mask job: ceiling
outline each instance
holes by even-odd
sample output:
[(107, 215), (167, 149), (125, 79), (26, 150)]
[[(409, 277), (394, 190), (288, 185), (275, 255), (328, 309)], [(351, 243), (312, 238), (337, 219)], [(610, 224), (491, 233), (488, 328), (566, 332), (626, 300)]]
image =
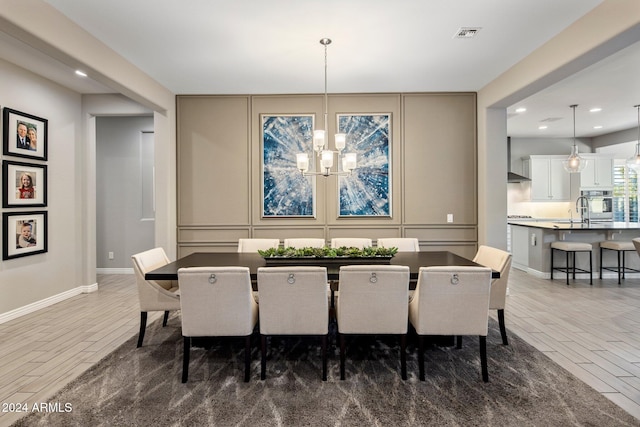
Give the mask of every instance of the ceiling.
[[(450, 0), (304, 0), (185, 0), (181, 1), (157, 0), (44, 0), (176, 94), (240, 94), (319, 93), (324, 90), (324, 49), (319, 43), (320, 38), (329, 37), (334, 41), (328, 48), (328, 89), (329, 93), (477, 91), (599, 4), (603, 0), (456, 0), (454, 9)], [(576, 132), (578, 137), (594, 136), (632, 127), (637, 124), (637, 112), (632, 107), (640, 101), (640, 42), (587, 69), (509, 108), (508, 131), (512, 137), (569, 137), (573, 131), (570, 104), (577, 104)], [(103, 93), (110, 90), (88, 78), (77, 90), (83, 93)], [(42, 72), (58, 82), (69, 69), (62, 64)], [(480, 28), (474, 38), (454, 38), (460, 27)], [(0, 31), (0, 55), (7, 57), (3, 51), (12, 48)], [(539, 121), (555, 118), (546, 131), (538, 131)], [(598, 114), (587, 112), (594, 105), (604, 109)], [(526, 114), (513, 113), (518, 106), (526, 106)], [(596, 124), (602, 124), (602, 130), (591, 129)], [(73, 88), (74, 82), (63, 83)]]
[[(570, 105), (576, 104), (576, 137), (594, 137), (638, 126), (638, 110), (634, 106), (640, 104), (640, 41), (632, 45), (577, 73), (515, 104), (507, 109), (508, 118), (507, 125), (509, 135), (513, 137), (565, 137), (573, 135), (573, 113)], [(516, 113), (516, 109), (522, 107), (527, 108), (525, 113)], [(600, 108), (602, 111), (590, 112), (592, 108)], [(546, 125), (547, 129), (538, 129), (542, 125)], [(594, 126), (603, 126), (595, 130)]]

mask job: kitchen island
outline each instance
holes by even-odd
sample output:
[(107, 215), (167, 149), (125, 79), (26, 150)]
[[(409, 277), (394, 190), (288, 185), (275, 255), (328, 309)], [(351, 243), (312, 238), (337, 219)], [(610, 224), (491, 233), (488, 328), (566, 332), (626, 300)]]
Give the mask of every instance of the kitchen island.
[[(600, 242), (607, 240), (626, 241), (640, 237), (640, 224), (636, 223), (615, 222), (585, 223), (566, 220), (554, 222), (526, 221), (508, 221), (511, 231), (511, 249), (513, 257), (512, 266), (541, 278), (551, 278), (550, 269), (551, 243), (560, 240), (591, 243), (593, 247), (593, 270), (594, 278), (599, 277), (599, 270), (601, 262), (599, 246)], [(626, 266), (635, 269), (640, 269), (640, 257), (635, 253), (626, 253)], [(605, 266), (615, 266), (617, 262), (614, 251), (604, 251)], [(577, 256), (576, 261), (578, 268), (588, 269), (590, 260), (585, 256)], [(616, 273), (604, 269), (603, 278), (613, 278), (617, 277)], [(564, 259), (556, 256), (555, 265), (564, 266)], [(640, 273), (628, 273), (627, 277), (640, 277)], [(588, 274), (577, 274), (581, 278), (588, 278)]]

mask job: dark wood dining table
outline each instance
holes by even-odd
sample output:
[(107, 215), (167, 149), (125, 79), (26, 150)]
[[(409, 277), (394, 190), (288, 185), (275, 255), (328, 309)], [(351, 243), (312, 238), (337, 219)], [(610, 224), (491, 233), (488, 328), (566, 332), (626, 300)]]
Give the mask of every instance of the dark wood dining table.
[[(252, 280), (257, 280), (257, 268), (267, 266), (265, 259), (257, 253), (217, 252), (204, 253), (198, 252), (186, 256), (164, 266), (146, 273), (145, 280), (178, 280), (178, 269), (188, 267), (244, 266), (249, 268)], [(414, 286), (418, 276), (420, 267), (435, 266), (478, 266), (473, 261), (448, 251), (422, 251), (420, 252), (399, 252), (389, 260), (384, 262), (393, 265), (405, 265), (410, 267), (410, 278)], [(347, 259), (338, 260), (327, 258), (325, 263), (316, 259), (307, 265), (321, 265), (327, 267), (328, 278), (331, 282), (339, 280), (339, 266), (353, 264)], [(277, 265), (304, 265), (298, 260), (294, 260), (289, 264), (281, 262)], [(494, 270), (492, 274), (492, 278), (500, 278), (500, 273)]]

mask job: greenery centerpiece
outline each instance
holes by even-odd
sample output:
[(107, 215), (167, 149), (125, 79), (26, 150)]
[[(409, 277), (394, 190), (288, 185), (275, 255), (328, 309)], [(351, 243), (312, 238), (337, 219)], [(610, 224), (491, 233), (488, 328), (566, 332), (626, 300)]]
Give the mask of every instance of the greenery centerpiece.
[(264, 250), (258, 250), (259, 254), (266, 259), (279, 258), (368, 258), (392, 258), (397, 252), (399, 248), (393, 247), (389, 248), (375, 247), (366, 247), (362, 249), (354, 247), (349, 247), (331, 248), (326, 246), (319, 248), (310, 247), (300, 248), (295, 248), (291, 247), (285, 248), (272, 248)]
[(394, 255), (398, 252), (398, 248), (389, 248), (367, 247), (362, 249), (350, 247), (332, 248), (325, 246), (321, 248), (273, 248), (262, 250), (258, 250), (258, 253), (270, 264), (292, 265), (314, 263), (324, 264), (328, 263), (333, 264), (370, 263), (375, 264), (384, 263), (388, 263)]

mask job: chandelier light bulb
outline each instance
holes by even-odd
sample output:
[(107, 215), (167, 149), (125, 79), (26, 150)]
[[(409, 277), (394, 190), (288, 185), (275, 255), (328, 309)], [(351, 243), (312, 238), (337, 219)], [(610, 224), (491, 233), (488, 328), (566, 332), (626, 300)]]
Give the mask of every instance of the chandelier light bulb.
[(314, 130), (313, 142), (314, 150), (318, 152), (319, 152), (324, 148), (325, 144), (325, 131), (323, 130)]
[(343, 158), (343, 170), (345, 171), (352, 172), (356, 167), (356, 153), (346, 153)]
[(309, 158), (307, 154), (305, 153), (298, 153), (296, 156), (297, 168), (303, 173), (308, 171), (309, 165)]
[(330, 169), (333, 165), (333, 152), (329, 150), (325, 150), (321, 152), (321, 165), (323, 169)]

